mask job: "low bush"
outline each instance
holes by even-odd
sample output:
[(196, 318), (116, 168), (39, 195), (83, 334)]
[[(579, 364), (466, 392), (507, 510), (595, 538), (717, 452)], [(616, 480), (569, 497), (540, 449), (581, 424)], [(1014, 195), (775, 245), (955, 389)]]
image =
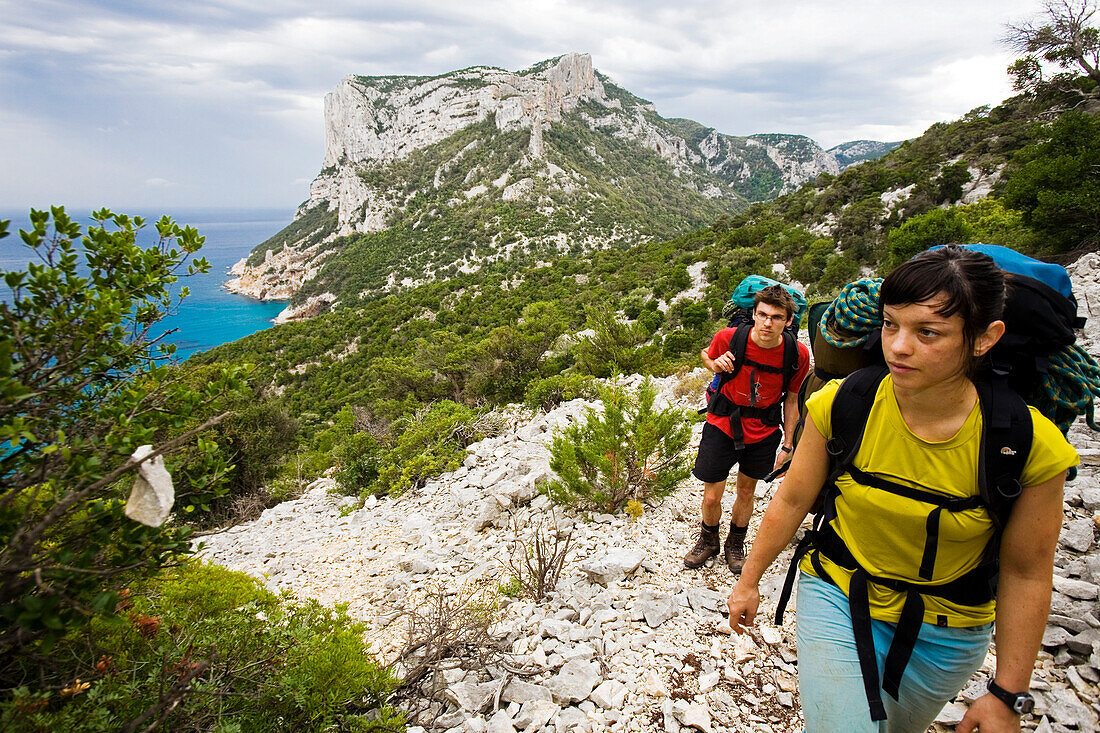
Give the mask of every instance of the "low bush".
[(398, 683), (363, 647), (364, 625), (349, 618), (344, 608), (327, 609), (312, 601), (299, 605), (281, 600), (246, 575), (192, 561), (123, 591), (113, 617), (97, 620), (59, 641), (53, 667), (29, 666), (24, 683), (0, 700), (0, 729), (20, 731), (193, 730), (246, 731), (400, 730), (404, 721), (386, 701)]
[(598, 394), (597, 381), (588, 376), (572, 373), (555, 375), (542, 379), (537, 379), (530, 382), (525, 391), (525, 402), (528, 407), (548, 411), (559, 405), (563, 402), (579, 398), (595, 398)]
[(504, 594), (524, 595), (538, 602), (542, 602), (555, 587), (561, 575), (572, 541), (572, 530), (564, 531), (558, 528), (556, 518), (552, 512), (538, 520), (530, 530), (529, 539), (521, 538), (519, 528), (515, 528), (516, 539), (510, 547), (505, 563), (512, 576), (512, 581), (501, 589)]
[(585, 422), (568, 426), (556, 433), (552, 441), (550, 466), (559, 477), (546, 485), (546, 491), (555, 502), (613, 514), (630, 499), (642, 502), (666, 496), (690, 473), (686, 453), (691, 431), (686, 415), (680, 410), (671, 407), (658, 411), (654, 409), (656, 389), (648, 378), (633, 396), (621, 387), (605, 388), (601, 394), (604, 408), (602, 414), (590, 408)]
[(376, 495), (399, 494), (411, 488), (420, 488), (431, 478), (458, 467), (465, 456), (465, 448), (483, 435), (479, 428), (479, 413), (475, 410), (448, 400), (443, 400), (426, 406), (411, 416), (395, 422), (393, 428), (398, 434), (392, 446), (379, 455), (377, 478), (365, 490)]

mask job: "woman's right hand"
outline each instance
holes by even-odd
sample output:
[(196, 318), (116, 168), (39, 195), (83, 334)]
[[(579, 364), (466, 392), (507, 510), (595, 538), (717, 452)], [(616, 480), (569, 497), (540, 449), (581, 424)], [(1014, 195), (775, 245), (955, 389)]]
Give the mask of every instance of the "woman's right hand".
[(759, 585), (740, 579), (734, 587), (727, 602), (729, 613), (729, 624), (734, 633), (742, 633), (753, 624), (760, 602)]

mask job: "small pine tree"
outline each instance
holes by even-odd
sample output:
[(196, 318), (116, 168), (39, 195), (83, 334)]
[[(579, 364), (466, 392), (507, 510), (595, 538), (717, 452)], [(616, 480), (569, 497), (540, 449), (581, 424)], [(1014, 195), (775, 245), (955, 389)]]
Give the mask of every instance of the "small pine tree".
[(658, 411), (653, 408), (657, 390), (648, 378), (633, 396), (621, 387), (606, 387), (601, 393), (604, 409), (602, 414), (589, 408), (585, 423), (567, 426), (556, 434), (552, 440), (550, 466), (560, 477), (547, 485), (547, 492), (554, 501), (612, 514), (630, 500), (640, 502), (666, 496), (690, 473), (685, 453), (690, 437), (690, 426), (684, 413), (672, 407)]

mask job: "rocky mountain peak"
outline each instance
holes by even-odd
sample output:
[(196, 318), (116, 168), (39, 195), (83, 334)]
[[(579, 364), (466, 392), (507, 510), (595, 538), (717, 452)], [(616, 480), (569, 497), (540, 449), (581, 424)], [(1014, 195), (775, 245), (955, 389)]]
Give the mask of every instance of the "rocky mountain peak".
[[(635, 96), (598, 71), (587, 53), (568, 53), (516, 72), (480, 65), (435, 76), (346, 76), (325, 99), (325, 154), (323, 165), (293, 223), (235, 266), (226, 288), (259, 298), (293, 298), (281, 319), (305, 318), (331, 307), (398, 287), (406, 287), (518, 255), (545, 257), (676, 236), (724, 215), (793, 190), (822, 173), (838, 173), (837, 158), (806, 136), (773, 134), (734, 137), (692, 121), (662, 118), (652, 103)], [(370, 246), (347, 249), (352, 237), (379, 238)]]
[(584, 99), (611, 104), (595, 71), (589, 54), (569, 53), (521, 73), (488, 67), (473, 67), (435, 77), (367, 77), (348, 75), (325, 99), (325, 121), (326, 143), (323, 167), (388, 162), (402, 158), (415, 150), (440, 142), (463, 128), (494, 116), (497, 129), (536, 128), (546, 123), (558, 121)]

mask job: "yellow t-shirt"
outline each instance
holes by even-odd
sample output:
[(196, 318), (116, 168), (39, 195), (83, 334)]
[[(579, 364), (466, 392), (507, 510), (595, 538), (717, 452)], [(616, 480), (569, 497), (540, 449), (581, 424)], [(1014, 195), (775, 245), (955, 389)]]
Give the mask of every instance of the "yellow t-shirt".
[[(831, 525), (859, 563), (871, 575), (921, 583), (939, 584), (952, 581), (976, 567), (993, 532), (992, 519), (984, 507), (940, 514), (940, 532), (932, 581), (923, 581), (917, 576), (927, 536), (926, 523), (933, 506), (859, 484), (847, 473), (838, 478), (837, 516)], [(978, 496), (977, 473), (982, 417), (977, 403), (959, 431), (947, 440), (933, 443), (919, 438), (905, 425), (892, 386), (890, 374), (880, 382), (861, 444), (853, 463), (858, 469), (901, 484), (950, 496)], [(1033, 426), (1032, 447), (1019, 483), (1025, 487), (1036, 485), (1079, 463), (1077, 454), (1050, 420), (1030, 407)], [(924, 597), (924, 621), (932, 624), (945, 620), (948, 626), (961, 627), (980, 625), (994, 620), (994, 600), (977, 607), (959, 605), (931, 595)], [(904, 601), (904, 594), (869, 582), (868, 591), (872, 618), (897, 623)], [(840, 382), (834, 379), (807, 400), (807, 413), (826, 439), (832, 437), (831, 406)], [(819, 556), (826, 573), (847, 593), (852, 573)], [(806, 572), (816, 574), (807, 555), (799, 566)]]

